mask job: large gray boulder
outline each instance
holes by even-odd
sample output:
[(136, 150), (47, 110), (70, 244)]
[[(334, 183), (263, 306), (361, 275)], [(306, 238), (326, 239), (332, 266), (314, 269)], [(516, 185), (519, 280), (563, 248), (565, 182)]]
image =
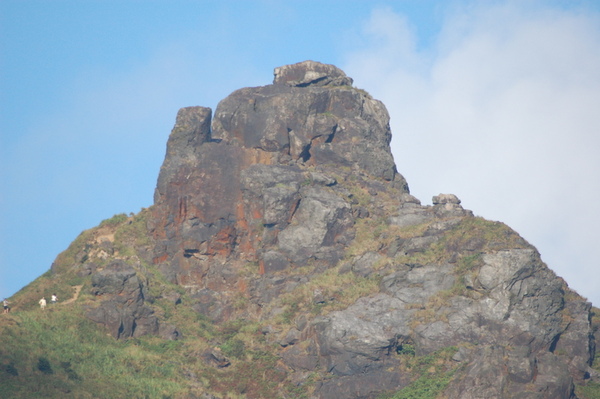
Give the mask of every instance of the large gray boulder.
[[(276, 84), (262, 87), (240, 89), (219, 103), (212, 126), (212, 137), (230, 144), (283, 154), (307, 165), (318, 165), (329, 164), (363, 169), (371, 175), (389, 180), (397, 179), (404, 180), (397, 173), (389, 146), (391, 135), (387, 110), (381, 102), (373, 99), (369, 95), (350, 86), (308, 85), (300, 87), (283, 84)], [(313, 64), (301, 64), (293, 67), (293, 71), (303, 71), (305, 76), (321, 76), (321, 71), (316, 72), (310, 69)], [(335, 81), (340, 76), (336, 75), (330, 78)]]

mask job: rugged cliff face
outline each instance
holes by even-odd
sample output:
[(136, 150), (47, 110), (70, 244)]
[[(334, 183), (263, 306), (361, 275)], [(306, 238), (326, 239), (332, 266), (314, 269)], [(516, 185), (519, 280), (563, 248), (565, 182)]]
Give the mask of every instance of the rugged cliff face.
[[(84, 288), (94, 299), (87, 302), (86, 315), (120, 339), (155, 334), (167, 339), (192, 340), (184, 319), (172, 317), (156, 304), (190, 308), (206, 322), (230, 328), (224, 336), (206, 339), (213, 346), (236, 343), (249, 350), (267, 350), (276, 360), (271, 378), (280, 384), (269, 396), (247, 386), (242, 394), (248, 397), (301, 397), (282, 392), (282, 383), (298, 388), (306, 398), (373, 398), (407, 389), (417, 389), (429, 379), (431, 392), (450, 398), (503, 398), (536, 399), (575, 398), (574, 383), (583, 384), (597, 373), (590, 368), (596, 347), (590, 320), (591, 305), (575, 293), (541, 261), (538, 251), (503, 223), (487, 221), (462, 208), (456, 195), (442, 194), (433, 198), (433, 206), (424, 206), (410, 194), (406, 180), (397, 172), (389, 146), (391, 135), (386, 106), (352, 85), (352, 80), (334, 66), (308, 61), (278, 68), (272, 85), (238, 90), (219, 103), (214, 116), (208, 107), (181, 108), (167, 144), (167, 153), (158, 178), (153, 207), (119, 224), (120, 233), (101, 240), (99, 229), (72, 258), (58, 258), (54, 273), (73, 270), (90, 280)], [(198, 354), (207, 368), (254, 367), (252, 357), (233, 358), (214, 348)], [(217, 377), (203, 397), (224, 398), (229, 394), (218, 394)], [(247, 339), (239, 325), (255, 325), (257, 339)]]

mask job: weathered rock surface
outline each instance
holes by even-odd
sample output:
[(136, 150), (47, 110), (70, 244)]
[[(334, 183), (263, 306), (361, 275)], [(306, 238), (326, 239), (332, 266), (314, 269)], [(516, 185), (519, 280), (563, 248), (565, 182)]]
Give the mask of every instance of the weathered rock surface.
[(100, 306), (88, 311), (87, 315), (91, 319), (106, 326), (113, 337), (118, 338), (124, 338), (140, 336), (147, 334), (157, 334), (159, 330), (159, 324), (153, 310), (144, 304), (144, 294), (145, 286), (132, 266), (117, 260), (108, 265), (105, 269), (99, 271), (92, 276), (92, 293), (100, 297), (105, 296), (109, 298), (100, 302)]
[[(407, 367), (409, 356), (433, 355), (451, 347), (454, 354), (446, 366), (455, 370), (443, 390), (446, 398), (533, 398), (538, 399), (575, 398), (574, 385), (590, 377), (595, 342), (589, 316), (591, 305), (575, 293), (542, 262), (536, 250), (506, 226), (474, 217), (453, 194), (439, 194), (428, 207), (409, 194), (407, 183), (397, 171), (389, 146), (391, 136), (388, 113), (383, 104), (352, 86), (352, 79), (334, 66), (308, 61), (275, 69), (273, 85), (240, 89), (219, 103), (213, 119), (208, 107), (181, 108), (169, 139), (148, 222), (151, 245), (137, 255), (156, 266), (166, 280), (184, 288), (192, 309), (216, 324), (244, 319), (263, 324), (262, 335), (277, 348), (275, 353), (293, 385), (311, 384), (313, 398), (374, 398), (381, 393), (398, 391), (416, 380)], [(169, 339), (180, 338), (177, 328), (154, 313), (143, 269), (118, 259), (103, 268), (86, 268), (92, 279), (92, 293), (101, 301), (88, 311), (88, 317), (105, 325), (116, 339), (155, 333)], [(230, 360), (212, 349), (201, 354), (204, 361), (218, 368), (230, 367)], [(166, 292), (162, 296), (181, 306), (181, 297)], [(311, 372), (323, 378), (310, 380)]]

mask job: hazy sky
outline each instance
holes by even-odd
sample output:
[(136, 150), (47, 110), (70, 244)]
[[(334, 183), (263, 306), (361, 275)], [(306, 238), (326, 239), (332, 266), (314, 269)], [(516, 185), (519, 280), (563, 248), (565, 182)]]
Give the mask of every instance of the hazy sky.
[(178, 108), (197, 104), (215, 109), (218, 102), (237, 88), (270, 84), (274, 67), (309, 59), (337, 65), (355, 80), (355, 84), (385, 103), (391, 115), (394, 156), (399, 170), (409, 181), (411, 192), (426, 205), (439, 193), (455, 193), (476, 215), (505, 222), (541, 251), (543, 260), (574, 289), (598, 306), (600, 302), (600, 262), (596, 252), (595, 228), (600, 222), (600, 161), (600, 2), (594, 0), (498, 1), (352, 0), (253, 1), (1, 0), (0, 9), (0, 297), (9, 296), (48, 270), (55, 257), (81, 232), (118, 213), (136, 212), (152, 204), (153, 191)]

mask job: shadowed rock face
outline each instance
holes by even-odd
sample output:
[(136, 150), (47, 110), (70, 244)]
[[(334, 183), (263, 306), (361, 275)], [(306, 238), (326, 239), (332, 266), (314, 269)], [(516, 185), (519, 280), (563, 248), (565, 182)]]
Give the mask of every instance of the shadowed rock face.
[[(474, 217), (452, 193), (434, 196), (432, 206), (424, 206), (410, 194), (405, 180), (396, 170), (390, 147), (389, 116), (383, 104), (352, 86), (352, 80), (334, 66), (308, 61), (275, 69), (273, 85), (240, 89), (219, 103), (214, 116), (208, 107), (181, 108), (167, 144), (167, 153), (159, 175), (149, 226), (153, 247), (148, 256), (169, 281), (183, 286), (193, 300), (192, 308), (217, 323), (242, 318), (267, 322), (285, 310), (280, 298), (333, 269), (339, 280), (376, 282), (370, 291), (342, 307), (339, 303), (340, 292), (321, 288), (313, 290), (311, 306), (324, 312), (298, 311), (289, 329), (282, 331), (265, 324), (265, 338), (279, 345), (277, 352), (291, 380), (308, 384), (306, 375), (313, 371), (328, 376), (313, 386), (316, 398), (373, 398), (381, 393), (395, 391), (411, 383), (402, 354), (408, 347), (417, 357), (453, 347), (454, 376), (444, 391), (447, 398), (575, 398), (573, 382), (588, 379), (595, 343), (589, 320), (590, 306), (542, 263), (536, 250), (506, 226)], [(178, 334), (175, 326), (163, 326), (146, 301), (147, 282), (134, 268), (118, 262), (92, 275), (94, 293), (107, 299), (88, 316), (108, 326), (115, 338), (158, 333), (170, 339)], [(233, 299), (241, 295), (248, 301), (245, 307), (236, 306)], [(227, 359), (219, 359), (219, 367), (228, 367)]]
[(144, 304), (144, 293), (145, 285), (137, 274), (134, 268), (121, 261), (116, 260), (103, 269), (92, 276), (92, 294), (102, 297), (106, 295), (109, 299), (102, 301), (100, 306), (88, 312), (88, 317), (93, 320), (106, 326), (113, 337), (118, 338), (136, 337), (148, 334), (157, 334), (159, 330), (159, 324), (153, 310)]

